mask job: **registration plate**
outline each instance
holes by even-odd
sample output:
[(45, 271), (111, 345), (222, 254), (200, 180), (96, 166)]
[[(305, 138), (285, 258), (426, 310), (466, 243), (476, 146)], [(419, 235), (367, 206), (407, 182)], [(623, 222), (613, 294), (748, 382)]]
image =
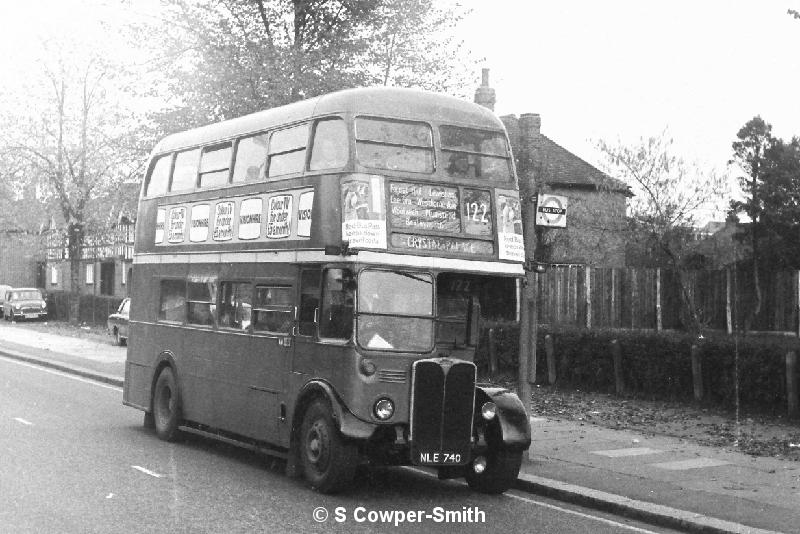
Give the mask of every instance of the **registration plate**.
[(25, 313), (24, 316), (27, 319), (34, 319), (39, 317), (39, 314), (33, 313)]
[(467, 458), (463, 454), (455, 452), (435, 451), (418, 451), (418, 465), (460, 465), (466, 462)]

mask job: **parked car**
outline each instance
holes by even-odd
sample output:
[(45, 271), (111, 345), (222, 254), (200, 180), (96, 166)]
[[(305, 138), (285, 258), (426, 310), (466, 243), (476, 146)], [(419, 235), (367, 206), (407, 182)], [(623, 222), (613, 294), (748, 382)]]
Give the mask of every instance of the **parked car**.
[(130, 298), (125, 298), (118, 307), (117, 311), (109, 316), (107, 322), (107, 327), (108, 333), (114, 337), (115, 344), (121, 346), (127, 343), (129, 328), (129, 324)]
[(45, 298), (41, 290), (36, 288), (13, 288), (5, 291), (5, 298), (3, 304), (3, 317), (8, 321), (12, 321), (18, 319), (34, 319), (46, 317), (48, 312)]
[(0, 318), (4, 316), (3, 305), (6, 295), (7, 292), (12, 289), (12, 286), (0, 284)]

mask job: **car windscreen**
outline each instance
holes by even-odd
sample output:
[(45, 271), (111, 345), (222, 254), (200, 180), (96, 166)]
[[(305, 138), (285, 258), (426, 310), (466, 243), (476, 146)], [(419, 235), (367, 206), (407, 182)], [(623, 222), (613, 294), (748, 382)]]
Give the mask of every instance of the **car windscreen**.
[(33, 290), (27, 291), (15, 291), (11, 292), (10, 300), (43, 300), (42, 296), (40, 292)]

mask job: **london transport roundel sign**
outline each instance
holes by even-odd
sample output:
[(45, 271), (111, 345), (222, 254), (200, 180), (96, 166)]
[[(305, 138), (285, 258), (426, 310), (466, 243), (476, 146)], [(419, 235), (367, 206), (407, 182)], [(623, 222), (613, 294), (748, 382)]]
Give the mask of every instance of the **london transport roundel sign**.
[(536, 213), (536, 225), (541, 226), (560, 227), (562, 228), (566, 227), (566, 218), (568, 197), (546, 194), (539, 194), (538, 199)]

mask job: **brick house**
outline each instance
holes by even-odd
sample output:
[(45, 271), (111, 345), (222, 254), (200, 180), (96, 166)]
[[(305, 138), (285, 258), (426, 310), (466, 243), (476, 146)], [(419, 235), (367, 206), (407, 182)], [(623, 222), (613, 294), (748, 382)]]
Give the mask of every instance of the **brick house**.
[(43, 265), (41, 252), (44, 240), (42, 236), (35, 233), (3, 231), (0, 235), (0, 285), (9, 285), (15, 287), (43, 287)]
[[(525, 113), (519, 116), (509, 115), (501, 117), (508, 132), (519, 176), (521, 195), (529, 208), (525, 217), (535, 218), (534, 202), (538, 193), (550, 193), (568, 198), (566, 228), (553, 228), (537, 227), (536, 232), (536, 260), (550, 263), (580, 264), (603, 267), (625, 267), (625, 233), (626, 199), (632, 195), (625, 182), (614, 179), (561, 146), (541, 132), (541, 118), (539, 114)], [(475, 92), (475, 102), (493, 110), (495, 101), (495, 91), (488, 86), (488, 70), (484, 68), (482, 85)], [(534, 228), (533, 219), (526, 228)]]

